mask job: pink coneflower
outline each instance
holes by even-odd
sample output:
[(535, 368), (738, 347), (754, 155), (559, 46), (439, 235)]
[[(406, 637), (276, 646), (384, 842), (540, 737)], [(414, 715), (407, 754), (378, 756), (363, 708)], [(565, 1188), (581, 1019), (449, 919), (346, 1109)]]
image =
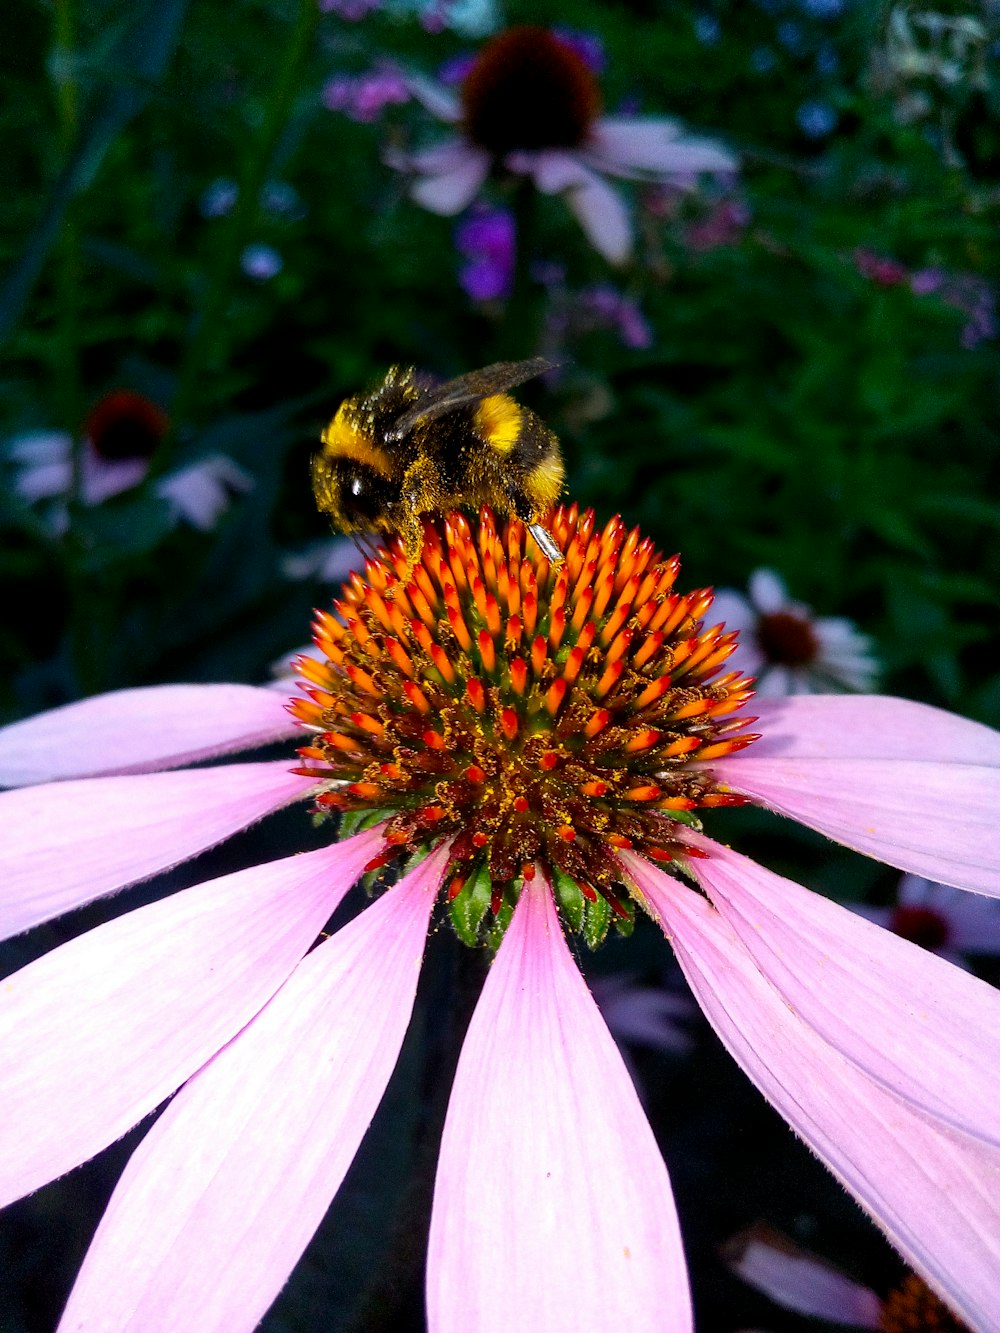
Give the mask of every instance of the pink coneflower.
[[(430, 1330), (689, 1330), (692, 1324), (683, 1253), (667, 1172), (626, 1071), (564, 936), (594, 945), (641, 908), (662, 926), (705, 1013), (743, 1068), (933, 1287), (975, 1329), (995, 1329), (1000, 1270), (1000, 999), (986, 983), (752, 862), (701, 832), (700, 813), (753, 800), (896, 865), (983, 893), (998, 893), (1000, 734), (903, 699), (806, 696), (757, 704), (758, 718), (743, 717), (750, 682), (726, 666), (736, 638), (708, 620), (712, 594), (674, 590), (679, 566), (615, 518), (602, 529), (572, 507), (549, 520), (564, 560), (551, 566), (516, 521), (498, 528), (490, 512), (429, 523), (422, 558), (411, 571), (399, 546), (370, 563), (315, 626), (322, 661), (305, 660), (292, 714), (309, 734), (295, 770), (282, 761), (162, 770), (294, 734), (274, 691), (235, 686), (169, 686), (92, 698), (0, 732), (0, 773), (33, 786), (0, 797), (4, 925), (11, 934), (170, 867), (295, 800), (370, 827), (326, 848), (213, 879), (84, 933), (6, 980), (0, 1009), (4, 1196), (15, 1199), (93, 1155), (178, 1090), (126, 1167), (68, 1302), (63, 1328), (251, 1330), (275, 1298), (338, 1189), (392, 1072), (410, 1015), (425, 937), (435, 912), (467, 943), (497, 949), (459, 1059), (440, 1151), (426, 1271)], [(399, 859), (401, 878), (347, 925), (316, 945), (324, 924), (362, 871)]]
[(731, 589), (719, 589), (715, 597), (714, 612), (741, 636), (732, 664), (755, 676), (757, 693), (772, 696), (802, 693), (821, 693), (836, 689), (863, 691), (873, 689), (879, 673), (871, 642), (847, 617), (817, 617), (809, 606), (790, 599), (784, 580), (774, 571), (761, 568), (751, 574), (746, 595)]
[[(84, 421), (80, 501), (89, 507), (100, 504), (139, 485), (147, 476), (153, 455), (169, 429), (169, 420), (161, 408), (147, 397), (129, 390), (114, 390), (96, 403)], [(14, 489), (26, 503), (47, 505), (51, 530), (61, 534), (68, 525), (67, 501), (73, 484), (73, 439), (68, 432), (50, 431), (29, 433), (9, 442), (5, 452), (15, 468)], [(227, 456), (213, 453), (157, 479), (155, 494), (169, 506), (173, 517), (203, 531), (212, 529), (234, 494), (252, 487), (252, 479)]]
[(632, 228), (625, 202), (605, 176), (692, 184), (699, 172), (735, 172), (737, 160), (715, 140), (689, 136), (671, 119), (603, 115), (601, 89), (578, 43), (542, 27), (528, 25), (507, 29), (485, 44), (462, 80), (458, 95), (444, 85), (411, 79), (412, 93), (438, 118), (457, 127), (456, 135), (421, 151), (387, 153), (387, 164), (414, 177), (410, 195), (427, 210), (447, 215), (458, 213), (471, 203), (493, 170), (528, 177), (542, 194), (564, 194), (592, 245), (613, 264), (625, 261), (631, 249)]
[(738, 1276), (782, 1306), (797, 1313), (843, 1325), (889, 1333), (969, 1333), (965, 1325), (961, 1324), (918, 1276), (910, 1272), (884, 1298), (823, 1259), (793, 1244), (786, 1236), (761, 1225), (728, 1243), (724, 1252), (729, 1266)]

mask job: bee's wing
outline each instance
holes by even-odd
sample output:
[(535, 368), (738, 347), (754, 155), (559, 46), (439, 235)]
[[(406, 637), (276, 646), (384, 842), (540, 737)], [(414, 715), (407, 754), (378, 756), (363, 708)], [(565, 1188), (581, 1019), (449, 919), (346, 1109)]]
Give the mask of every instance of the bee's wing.
[(399, 441), (418, 423), (435, 419), (467, 404), (476, 402), (492, 394), (504, 392), (555, 367), (556, 365), (542, 356), (514, 362), (499, 362), (457, 377), (425, 392), (420, 403), (398, 418), (386, 435), (389, 440)]

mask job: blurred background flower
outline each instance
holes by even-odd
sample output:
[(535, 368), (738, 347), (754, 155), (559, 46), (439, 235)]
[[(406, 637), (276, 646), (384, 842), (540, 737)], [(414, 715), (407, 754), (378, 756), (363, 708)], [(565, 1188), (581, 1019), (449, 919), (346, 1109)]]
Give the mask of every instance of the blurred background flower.
[(853, 905), (854, 910), (890, 930), (947, 958), (958, 966), (967, 967), (968, 956), (1000, 956), (1000, 902), (992, 898), (960, 893), (951, 887), (916, 875), (905, 874), (897, 885), (895, 903), (885, 906)]
[(701, 172), (734, 173), (737, 159), (718, 142), (685, 135), (677, 122), (668, 119), (602, 116), (602, 96), (593, 67), (597, 60), (594, 42), (535, 26), (510, 27), (487, 43), (464, 74), (457, 98), (443, 85), (413, 84), (413, 92), (443, 121), (458, 126), (459, 133), (428, 148), (407, 152), (390, 149), (385, 158), (389, 165), (416, 178), (410, 189), (414, 200), (431, 211), (446, 214), (458, 213), (475, 198), (491, 172), (499, 169), (528, 178), (542, 194), (563, 194), (594, 248), (613, 264), (625, 261), (632, 247), (631, 227), (624, 201), (605, 176), (652, 180), (694, 180)]
[[(79, 501), (91, 507), (142, 484), (149, 472), (153, 458), (169, 430), (169, 418), (156, 404), (138, 393), (118, 389), (97, 402), (84, 422), (79, 459)], [(70, 523), (68, 503), (74, 490), (74, 439), (66, 432), (32, 432), (9, 440), (2, 450), (13, 470), (13, 489), (26, 503), (43, 505), (47, 526), (56, 535), (66, 532)], [(152, 491), (167, 504), (173, 519), (204, 531), (210, 531), (234, 496), (251, 488), (254, 480), (225, 455), (212, 454), (155, 479)]]
[(803, 1249), (772, 1228), (760, 1225), (727, 1243), (724, 1253), (733, 1272), (780, 1306), (795, 1313), (844, 1326), (877, 1330), (899, 1329), (933, 1329), (943, 1333), (964, 1333), (966, 1328), (920, 1278), (911, 1273), (904, 1275), (895, 1287), (883, 1297), (820, 1257)]
[(783, 580), (771, 569), (758, 569), (751, 575), (746, 595), (731, 589), (718, 590), (713, 612), (731, 629), (739, 630), (740, 640), (733, 662), (742, 670), (757, 677), (757, 692), (766, 695), (828, 692), (832, 690), (871, 691), (878, 676), (878, 665), (870, 638), (862, 634), (846, 617), (817, 617), (808, 606), (791, 600)]

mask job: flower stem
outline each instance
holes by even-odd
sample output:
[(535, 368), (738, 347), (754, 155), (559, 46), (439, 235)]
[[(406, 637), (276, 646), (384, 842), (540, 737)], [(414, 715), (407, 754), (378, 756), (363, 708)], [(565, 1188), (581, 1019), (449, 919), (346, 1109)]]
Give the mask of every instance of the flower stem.
[(530, 270), (535, 238), (537, 217), (537, 194), (533, 182), (528, 177), (520, 177), (517, 183), (512, 205), (515, 221), (515, 260), (512, 286), (503, 317), (498, 329), (494, 360), (517, 360), (527, 358), (536, 350), (539, 332), (535, 285), (532, 281)]

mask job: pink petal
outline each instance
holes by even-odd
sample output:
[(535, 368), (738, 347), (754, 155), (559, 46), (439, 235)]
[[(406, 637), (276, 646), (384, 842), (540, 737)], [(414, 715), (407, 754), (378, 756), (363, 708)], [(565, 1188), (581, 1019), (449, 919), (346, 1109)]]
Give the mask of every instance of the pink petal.
[(508, 155), (504, 164), (513, 173), (531, 175), (536, 186), (542, 192), (548, 194), (560, 193), (586, 185), (593, 175), (576, 154), (567, 150), (519, 150)]
[(70, 463), (73, 443), (72, 437), (68, 432), (40, 430), (27, 432), (6, 441), (5, 454), (10, 461), (23, 465), (36, 467), (53, 463)]
[(385, 155), (385, 161), (395, 169), (416, 174), (410, 188), (411, 197), (425, 209), (443, 215), (454, 215), (466, 207), (473, 199), (489, 173), (490, 156), (460, 138), (453, 138), (408, 155), (389, 151)]
[(336, 1194), (391, 1076), (411, 1012), (429, 918), (448, 852), (443, 846), (404, 880), (303, 960), (282, 988), (243, 1031), (181, 1090), (135, 1152), (109, 1204), (64, 1313), (61, 1330), (112, 1329), (117, 1333), (196, 1329), (200, 1333), (233, 1333), (254, 1328), (277, 1295)]
[(785, 582), (776, 571), (764, 567), (754, 570), (748, 581), (748, 591), (750, 602), (759, 614), (772, 614), (787, 611), (800, 616), (808, 621), (812, 619), (809, 607), (791, 602)]
[(149, 877), (194, 856), (272, 812), (306, 797), (316, 782), (290, 773), (284, 761), (119, 777), (84, 779), (0, 793), (0, 877), (4, 890), (0, 910), (0, 938), (12, 935), (110, 892)]
[(203, 685), (170, 685), (119, 691), (90, 698), (30, 718), (0, 729), (0, 786), (12, 787), (60, 779), (155, 770), (180, 766), (241, 749), (251, 748), (303, 734), (271, 690), (243, 685), (211, 684)]
[(409, 72), (405, 77), (408, 90), (417, 101), (434, 116), (447, 123), (455, 124), (461, 120), (462, 112), (460, 99), (451, 89), (430, 79)]
[(19, 472), (14, 480), (14, 487), (20, 497), (29, 503), (51, 498), (65, 496), (72, 485), (72, 465), (68, 458), (29, 465)]
[(293, 970), (354, 881), (383, 843), (374, 829), (341, 844), (238, 872), (197, 886), (116, 919), (56, 949), (4, 981), (0, 1009), (0, 1065), (7, 1071), (0, 1092), (0, 1121), (5, 1127), (0, 1154), (0, 1207), (71, 1169), (119, 1137), (178, 1087), (255, 1015)]
[(872, 1290), (859, 1284), (817, 1257), (793, 1247), (779, 1247), (752, 1236), (736, 1256), (727, 1259), (728, 1266), (745, 1281), (762, 1291), (779, 1304), (798, 1313), (856, 1327), (881, 1329), (882, 1302)]
[(981, 893), (1000, 896), (1000, 768), (967, 762), (861, 759), (759, 757), (751, 751), (712, 763), (713, 772), (729, 787), (852, 848), (904, 870)]
[(963, 1132), (1000, 1146), (1000, 992), (971, 974), (833, 902), (775, 874), (726, 847), (700, 839), (709, 856), (691, 864), (696, 877), (764, 975), (803, 1022), (871, 1078), (924, 1113)]
[(109, 498), (128, 490), (140, 484), (149, 471), (149, 460), (145, 458), (106, 459), (95, 452), (92, 448), (88, 448), (83, 454), (83, 501), (89, 505), (99, 505)]
[(886, 696), (813, 695), (753, 704), (753, 712), (760, 716), (755, 728), (763, 734), (744, 758), (757, 757), (851, 759), (902, 759), (990, 765), (1000, 765), (1000, 732), (940, 709), (912, 701)]
[(708, 172), (734, 172), (738, 170), (738, 160), (715, 140), (684, 134), (677, 123), (668, 119), (631, 119), (624, 117), (603, 117), (594, 124), (589, 147), (599, 169), (620, 175), (659, 178)]
[(999, 1330), (996, 1296), (1000, 1283), (1000, 1153), (976, 1141), (942, 1132), (859, 1072), (805, 1025), (758, 971), (739, 940), (705, 900), (638, 858), (629, 856), (629, 869), (672, 944), (691, 987), (724, 1044), (768, 1099), (859, 1201), (909, 1262), (973, 1329)]
[(592, 245), (610, 262), (616, 264), (623, 262), (629, 255), (632, 243), (632, 229), (628, 211), (619, 193), (596, 173), (586, 166), (579, 156), (567, 151), (521, 152), (510, 154), (504, 163), (510, 170), (532, 176), (538, 189), (545, 194), (562, 193)]
[(154, 486), (155, 493), (169, 504), (175, 517), (202, 531), (211, 531), (235, 494), (244, 493), (253, 488), (253, 478), (224, 454), (211, 454), (159, 479)]
[(683, 1252), (666, 1169), (619, 1053), (565, 943), (548, 887), (538, 879), (523, 892), (472, 1019), (460, 1059), (441, 1146), (430, 1234), (428, 1266), (428, 1322), (431, 1333), (509, 1333), (514, 1330), (579, 1333), (583, 1330), (682, 1331), (692, 1326)]

